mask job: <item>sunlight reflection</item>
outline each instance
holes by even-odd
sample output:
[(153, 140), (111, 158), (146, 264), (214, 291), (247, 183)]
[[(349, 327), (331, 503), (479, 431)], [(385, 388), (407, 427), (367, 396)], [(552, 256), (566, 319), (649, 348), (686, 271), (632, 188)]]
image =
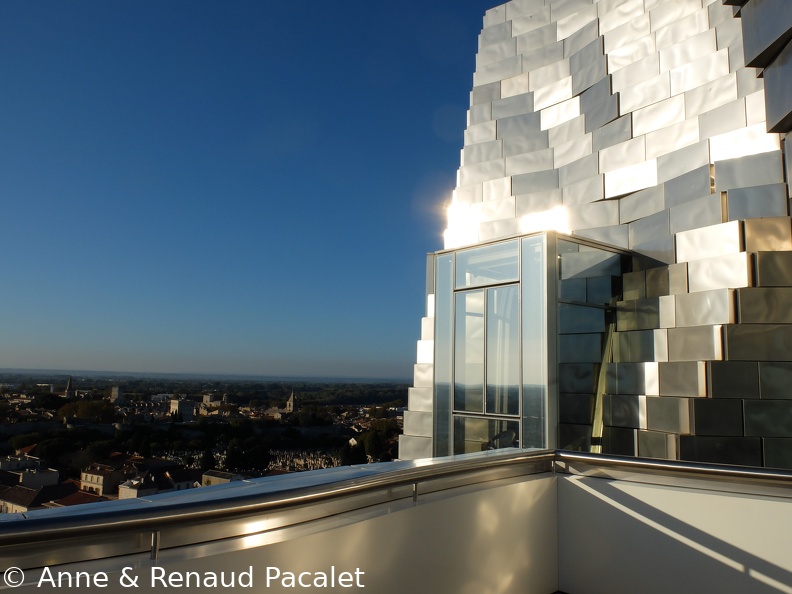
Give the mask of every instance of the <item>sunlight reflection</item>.
[(530, 214), (523, 216), (520, 220), (520, 231), (523, 233), (529, 233), (543, 231), (555, 231), (568, 234), (571, 232), (569, 226), (567, 210), (565, 206), (558, 206), (549, 210)]
[(472, 209), (471, 205), (457, 202), (452, 202), (447, 208), (447, 227), (444, 233), (444, 248), (448, 249), (476, 243), (478, 240), (479, 218), (476, 212)]

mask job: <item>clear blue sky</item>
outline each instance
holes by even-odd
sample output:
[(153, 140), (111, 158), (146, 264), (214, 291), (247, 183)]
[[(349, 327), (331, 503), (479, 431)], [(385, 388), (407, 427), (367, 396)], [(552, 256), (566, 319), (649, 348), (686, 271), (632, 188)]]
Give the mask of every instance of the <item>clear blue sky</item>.
[(0, 367), (115, 371), (410, 378), (424, 305), (425, 253), (442, 248), (443, 204), (453, 189), (483, 12), (498, 1), (465, 0), (353, 1), (68, 1), (0, 3), (0, 196), (2, 285), (0, 289)]

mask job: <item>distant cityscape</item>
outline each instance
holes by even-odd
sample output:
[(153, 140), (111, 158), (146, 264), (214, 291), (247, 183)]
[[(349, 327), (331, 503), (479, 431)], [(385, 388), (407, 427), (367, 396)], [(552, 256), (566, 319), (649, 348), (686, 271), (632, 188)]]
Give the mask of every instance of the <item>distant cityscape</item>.
[(361, 380), (271, 379), (173, 375), (157, 376), (142, 374), (64, 374), (16, 370), (0, 372), (0, 513), (21, 513), (34, 509), (66, 506), (146, 496), (238, 480), (353, 464), (392, 460), (396, 456), (408, 386), (401, 383), (367, 383)]

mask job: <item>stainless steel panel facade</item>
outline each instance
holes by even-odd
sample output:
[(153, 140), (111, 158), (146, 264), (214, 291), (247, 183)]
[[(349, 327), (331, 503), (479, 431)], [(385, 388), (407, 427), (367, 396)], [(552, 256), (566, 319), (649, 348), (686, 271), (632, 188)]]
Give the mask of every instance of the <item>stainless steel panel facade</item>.
[(605, 424), (611, 426), (629, 428), (645, 429), (647, 416), (646, 409), (647, 396), (641, 395), (615, 394), (605, 396), (605, 402), (603, 418)]
[(792, 71), (792, 48), (788, 44), (781, 52), (776, 60), (764, 70), (765, 87), (767, 96), (767, 108), (766, 113), (768, 129), (772, 131), (789, 131), (792, 120), (792, 83), (789, 76)]
[(743, 436), (743, 417), (742, 402), (738, 400), (726, 400), (712, 399), (697, 399), (693, 401), (694, 415), (695, 419), (694, 426), (694, 435), (705, 436)]
[(676, 296), (676, 316), (675, 321), (677, 327), (704, 326), (714, 324), (727, 324), (735, 322), (734, 291), (727, 289), (718, 289), (714, 290), (708, 290)]
[(706, 165), (665, 182), (666, 186), (665, 192), (666, 208), (670, 208), (698, 198), (706, 196), (712, 193), (711, 175), (710, 166)]
[(792, 399), (792, 362), (774, 362), (758, 362), (759, 370), (760, 398), (769, 400), (786, 399)]
[(771, 324), (740, 324), (725, 326), (725, 347), (728, 360), (757, 361), (792, 361), (792, 326)]
[(690, 434), (690, 411), (693, 400), (686, 398), (662, 397), (650, 397), (646, 398), (647, 429), (678, 434)]
[(751, 466), (760, 466), (762, 462), (762, 440), (758, 438), (723, 436), (680, 436), (680, 459), (694, 461), (725, 464), (733, 464)]
[[(705, 326), (682, 328), (673, 328), (668, 330), (669, 348), (669, 361), (695, 361), (718, 360), (723, 359), (723, 340), (722, 336), (723, 326), (717, 325), (715, 326)], [(737, 326), (728, 326), (728, 328), (737, 328)]]
[(779, 183), (783, 183), (782, 155), (780, 151), (774, 151), (715, 162), (715, 188), (717, 192), (738, 188), (742, 188)]
[(792, 286), (792, 253), (788, 252), (760, 252), (756, 254), (756, 271), (757, 285), (761, 287), (784, 286)]
[(686, 117), (693, 118), (710, 110), (738, 99), (737, 73), (730, 73), (684, 93), (685, 101)]
[(701, 168), (709, 164), (709, 146), (708, 141), (704, 140), (658, 156), (658, 182), (661, 183), (680, 176), (691, 171)]
[(743, 238), (742, 225), (738, 220), (718, 225), (678, 233), (676, 237), (677, 243), (676, 247), (678, 261), (689, 261), (742, 252)]
[[(591, 444), (592, 406), (601, 363), (606, 362), (603, 445), (647, 455), (762, 462), (761, 439), (784, 440), (752, 409), (753, 437), (743, 436), (742, 401), (786, 400), (781, 384), (792, 385), (792, 320), (784, 305), (792, 301), (792, 229), (779, 135), (766, 134), (765, 119), (776, 117), (764, 109), (764, 84), (754, 69), (744, 67), (741, 23), (717, 0), (519, 0), (489, 11), (481, 34), (456, 191), (453, 196), (445, 239), (447, 250), (527, 232), (544, 222), (584, 238), (633, 249), (633, 272), (623, 276), (621, 258), (580, 247), (575, 252), (559, 247), (559, 277), (550, 280), (549, 303), (555, 304), (555, 290), (562, 299), (574, 301), (548, 317), (548, 353), (559, 354), (562, 364), (551, 368), (548, 386), (559, 386), (560, 400), (551, 401), (553, 414), (560, 413), (559, 444), (582, 449)], [(433, 369), (428, 354), (433, 338), (424, 331), (418, 345), (415, 392), (410, 393), (410, 412), (429, 414), (426, 385)], [(780, 63), (765, 70), (765, 84), (777, 71), (782, 87), (792, 81)], [(602, 351), (612, 317), (616, 323), (612, 360)], [(618, 295), (616, 312), (579, 306), (586, 300), (605, 305)], [(436, 384), (434, 411), (447, 405), (443, 381)], [(434, 418), (434, 431), (449, 431), (450, 415)], [(702, 402), (700, 423), (690, 412), (688, 399)], [(448, 435), (435, 443), (435, 451), (446, 452)], [(412, 414), (409, 431), (422, 432)], [(644, 410), (635, 423), (635, 403)], [(550, 222), (549, 211), (559, 214), (557, 222)]]
[(650, 431), (637, 431), (638, 448), (637, 455), (646, 458), (677, 459), (678, 446), (677, 442), (679, 438), (675, 435), (660, 432)]
[(637, 192), (625, 197), (620, 200), (620, 223), (624, 224), (632, 222), (664, 210), (665, 206), (665, 185), (661, 183), (653, 187)]
[(759, 362), (723, 361), (713, 361), (708, 364), (709, 392), (712, 398), (760, 398)]
[(767, 67), (774, 55), (782, 47), (792, 38), (792, 6), (784, 0), (755, 0), (746, 4), (740, 12), (740, 16), (743, 21), (743, 33), (745, 57), (748, 64), (755, 67)]
[(763, 437), (792, 437), (792, 400), (745, 400), (744, 405), (745, 435)]
[(753, 285), (753, 260), (750, 254), (742, 252), (738, 253), (692, 261), (688, 263), (688, 272), (689, 276), (688, 287), (690, 292), (707, 291), (713, 289), (746, 287)]
[(659, 396), (707, 397), (706, 364), (702, 361), (694, 361), (684, 362), (662, 362), (658, 363), (659, 385)]
[(763, 323), (778, 324), (792, 324), (792, 310), (789, 306), (792, 301), (792, 287), (760, 287), (740, 289), (736, 292), (738, 296), (739, 320), (741, 324)]
[(709, 195), (671, 208), (669, 215), (670, 232), (675, 233), (719, 224), (725, 221), (725, 199), (719, 195)]
[[(792, 249), (792, 245), (786, 239), (790, 225), (776, 221), (767, 225), (762, 230), (760, 220), (768, 220), (767, 217), (786, 217), (788, 210), (787, 191), (786, 184), (781, 183), (745, 188), (735, 188), (727, 191), (727, 214), (729, 220), (746, 219), (746, 250), (753, 251)], [(772, 240), (765, 242), (760, 238), (766, 233)], [(774, 246), (765, 248), (759, 246), (763, 245)], [(773, 226), (779, 227), (774, 231)]]

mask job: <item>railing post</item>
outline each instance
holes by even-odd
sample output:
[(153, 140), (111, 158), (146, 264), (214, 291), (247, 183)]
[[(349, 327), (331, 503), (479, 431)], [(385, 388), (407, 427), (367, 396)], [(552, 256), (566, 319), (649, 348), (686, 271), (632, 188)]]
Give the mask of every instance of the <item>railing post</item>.
[(151, 548), (150, 559), (155, 562), (158, 558), (160, 543), (160, 531), (153, 531), (151, 534)]

